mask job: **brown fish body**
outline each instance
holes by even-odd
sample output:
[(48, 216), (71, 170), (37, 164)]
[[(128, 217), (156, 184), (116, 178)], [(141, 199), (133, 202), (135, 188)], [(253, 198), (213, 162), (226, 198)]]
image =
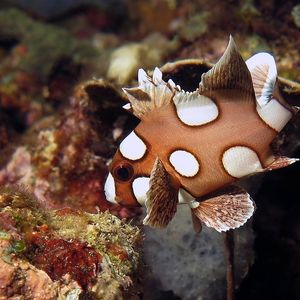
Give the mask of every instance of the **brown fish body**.
[(106, 196), (110, 201), (129, 206), (146, 205), (148, 213), (143, 223), (155, 227), (165, 227), (174, 216), (178, 202), (187, 203), (191, 208), (195, 227), (199, 229), (201, 221), (219, 231), (224, 231), (241, 226), (254, 213), (254, 206), (248, 193), (242, 189), (231, 184), (242, 178), (256, 173), (288, 166), (296, 160), (274, 154), (270, 146), (272, 141), (291, 118), (293, 109), (287, 105), (278, 90), (276, 81), (277, 75), (275, 61), (271, 55), (264, 53), (256, 54), (245, 63), (238, 52), (232, 38), (224, 54), (212, 69), (202, 75), (198, 90), (191, 92), (185, 92), (171, 80), (167, 82), (163, 81), (161, 71), (156, 68), (151, 79), (143, 70), (139, 70), (139, 84), (137, 88), (123, 89), (131, 103), (125, 107), (141, 120), (138, 126), (123, 140), (110, 165), (110, 173), (105, 185)]
[[(215, 101), (219, 109), (220, 114), (217, 119), (203, 126), (186, 126), (176, 117), (175, 108), (171, 105), (158, 109), (150, 116), (142, 120), (140, 124), (136, 127), (135, 131), (142, 140), (147, 141), (150, 156), (145, 161), (141, 160), (138, 167), (142, 171), (149, 176), (156, 157), (160, 157), (165, 167), (170, 174), (174, 175), (185, 189), (195, 197), (200, 197), (236, 180), (236, 178), (229, 175), (225, 170), (222, 163), (222, 156), (225, 150), (233, 146), (246, 146), (254, 150), (258, 155), (263, 167), (267, 167), (274, 159), (269, 146), (271, 142), (277, 134), (277, 132), (264, 123), (258, 115), (254, 103), (249, 102), (237, 103), (233, 101)], [(178, 149), (186, 150), (194, 155), (198, 160), (200, 167), (199, 171), (195, 177), (184, 177), (175, 172), (173, 167), (169, 164), (169, 157), (172, 151)]]

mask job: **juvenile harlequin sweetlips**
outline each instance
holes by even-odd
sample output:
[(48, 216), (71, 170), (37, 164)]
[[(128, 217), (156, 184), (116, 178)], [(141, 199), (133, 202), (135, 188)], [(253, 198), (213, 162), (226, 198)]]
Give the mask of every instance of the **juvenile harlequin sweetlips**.
[(228, 46), (220, 60), (210, 70), (203, 74), (198, 88), (193, 92), (186, 92), (171, 80), (165, 82), (159, 69), (155, 68), (152, 79), (141, 68), (138, 73), (139, 87), (123, 89), (130, 103), (124, 106), (142, 121), (122, 142), (112, 161), (105, 187), (106, 196), (109, 201), (129, 206), (145, 205), (148, 213), (143, 223), (155, 227), (165, 227), (171, 220), (176, 212), (178, 203), (186, 203), (190, 206), (195, 229), (200, 230), (202, 222), (218, 231), (226, 231), (243, 225), (254, 213), (254, 205), (248, 193), (233, 183), (246, 176), (260, 172), (281, 168), (293, 163), (297, 160), (273, 154), (270, 143), (292, 117), (296, 109), (288, 105), (280, 95), (277, 83), (277, 72), (274, 59), (270, 54), (264, 53), (257, 54), (244, 62), (231, 36)]

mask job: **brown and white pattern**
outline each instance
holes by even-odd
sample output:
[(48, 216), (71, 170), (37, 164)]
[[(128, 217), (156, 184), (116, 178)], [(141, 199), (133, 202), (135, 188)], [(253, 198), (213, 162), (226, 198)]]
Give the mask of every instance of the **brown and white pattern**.
[(139, 204), (143, 206), (145, 205), (146, 197), (150, 184), (149, 186), (150, 178), (148, 177), (138, 177), (136, 178), (135, 178), (132, 184), (132, 189), (135, 197)]
[(177, 150), (173, 152), (172, 152), (169, 158), (169, 160), (171, 164), (179, 175), (186, 177), (191, 177), (195, 176), (198, 172), (200, 167), (198, 162), (195, 156), (191, 153), (187, 151), (183, 150)]
[(177, 210), (178, 198), (178, 194), (177, 189), (172, 185), (171, 178), (160, 159), (156, 158), (155, 162), (150, 175), (150, 187), (147, 193), (147, 198), (146, 202), (147, 214), (144, 220), (143, 219), (143, 224), (151, 226), (157, 228), (161, 228), (166, 227), (168, 223), (172, 220)]
[(136, 135), (134, 131), (132, 131), (121, 143), (119, 148), (122, 155), (126, 158), (130, 160), (138, 160), (142, 158), (145, 155), (147, 148), (145, 144), (141, 139), (141, 138)]
[(292, 112), (287, 109), (280, 103), (275, 99), (271, 99), (268, 103), (263, 105), (263, 106), (258, 105), (257, 107), (257, 111), (259, 115), (265, 123), (275, 130), (275, 131), (280, 132), (287, 123), (292, 117)]
[(174, 103), (176, 108), (176, 112), (179, 119), (185, 124), (191, 126), (198, 126), (206, 124), (213, 121), (217, 118), (219, 113), (217, 105), (209, 98), (199, 94), (198, 91), (192, 93), (181, 91), (180, 92), (176, 92), (173, 98)]
[(292, 115), (291, 111), (286, 108), (277, 100), (273, 96), (274, 91), (277, 78), (277, 71), (275, 62), (274, 57), (267, 53), (260, 53), (253, 56), (246, 61), (246, 64), (251, 74), (254, 89), (257, 102), (257, 111), (259, 115), (266, 124), (278, 132), (280, 132), (287, 122), (291, 119)]
[(275, 61), (273, 57), (270, 54), (262, 52), (264, 53), (259, 53), (253, 56), (246, 61), (246, 64), (251, 74), (252, 79), (253, 83), (253, 87), (255, 92), (256, 99), (259, 105), (263, 106), (269, 102), (273, 93), (273, 92), (277, 77), (277, 71)]
[(171, 103), (172, 98), (176, 90), (180, 90), (180, 87), (175, 86), (174, 82), (170, 79), (167, 84), (162, 78), (162, 72), (157, 68), (155, 68), (152, 78), (142, 69), (139, 69), (138, 74), (138, 78), (139, 86), (135, 88), (123, 88), (124, 93), (126, 94), (130, 102), (130, 106), (125, 106), (125, 109), (132, 109), (133, 114), (142, 119), (146, 115), (155, 109), (162, 107)]
[[(284, 157), (274, 157), (269, 147), (272, 141), (290, 119), (293, 111), (280, 95), (277, 84), (277, 72), (274, 59), (270, 54), (262, 53), (255, 55), (245, 63), (231, 36), (228, 46), (220, 60), (208, 71), (202, 74), (198, 89), (192, 92), (186, 92), (170, 79), (166, 83), (160, 70), (156, 67), (151, 77), (141, 68), (138, 73), (138, 87), (123, 89), (130, 103), (123, 107), (142, 120), (135, 130), (121, 144), (110, 166), (110, 172), (105, 185), (105, 193), (108, 200), (112, 202), (117, 201), (123, 205), (145, 205), (148, 213), (143, 223), (157, 228), (166, 227), (175, 214), (177, 205), (183, 203), (190, 206), (195, 230), (200, 231), (202, 222), (221, 232), (241, 226), (250, 218), (254, 211), (254, 206), (248, 193), (231, 185), (239, 179), (255, 173), (285, 167), (297, 160)], [(124, 174), (119, 179), (116, 171), (123, 167)], [(184, 76), (188, 76), (192, 69), (188, 68)], [(164, 76), (170, 78), (173, 72)], [(189, 80), (185, 77), (183, 83)]]
[(240, 227), (251, 217), (254, 211), (254, 205), (248, 193), (242, 189), (238, 187), (230, 187), (224, 190), (224, 194), (214, 196), (207, 200), (199, 203), (199, 205), (193, 209), (193, 213), (203, 222), (209, 227), (213, 227), (215, 229), (220, 232)]
[(262, 171), (263, 169), (262, 165), (256, 152), (248, 147), (242, 146), (235, 146), (228, 149), (223, 153), (222, 162), (224, 167), (228, 174), (234, 177), (239, 178), (249, 175), (253, 173)]

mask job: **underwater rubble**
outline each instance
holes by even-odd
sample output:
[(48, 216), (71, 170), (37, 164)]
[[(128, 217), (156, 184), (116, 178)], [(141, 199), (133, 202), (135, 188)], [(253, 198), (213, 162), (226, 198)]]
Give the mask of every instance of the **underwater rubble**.
[(27, 191), (14, 187), (0, 189), (0, 251), (1, 255), (0, 266), (0, 299), (15, 299), (20, 296), (26, 299), (81, 299), (86, 296), (90, 299), (131, 299), (139, 291), (131, 288), (139, 265), (139, 254), (138, 250), (141, 236), (138, 228), (126, 224), (122, 221), (108, 213), (89, 214), (80, 210), (68, 208), (57, 210), (45, 211), (40, 208), (33, 197)]

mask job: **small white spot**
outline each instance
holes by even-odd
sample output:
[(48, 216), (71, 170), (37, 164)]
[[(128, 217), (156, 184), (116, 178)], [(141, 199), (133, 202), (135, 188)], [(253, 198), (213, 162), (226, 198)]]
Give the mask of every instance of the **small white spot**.
[(173, 99), (176, 107), (177, 114), (180, 120), (185, 124), (191, 126), (197, 126), (205, 124), (210, 122), (214, 120), (218, 117), (219, 111), (218, 113), (218, 108), (214, 102), (209, 98), (199, 94), (198, 91), (191, 93), (181, 91), (183, 92), (176, 93)]
[(189, 205), (191, 209), (195, 209), (196, 208), (200, 205), (199, 202), (194, 200), (195, 201), (190, 202)]
[(248, 175), (253, 173), (262, 171), (263, 169), (258, 156), (253, 150), (247, 147), (243, 146), (236, 146), (231, 148), (230, 148), (224, 152), (222, 160), (225, 170), (232, 176), (238, 178)]
[(199, 169), (199, 164), (197, 160), (194, 155), (189, 152), (182, 150), (177, 150), (172, 153), (169, 158), (170, 162), (177, 172), (181, 175), (186, 177), (190, 177), (194, 176), (198, 173)]
[(176, 85), (172, 79), (170, 79), (169, 78), (168, 83), (171, 87), (173, 89), (175, 89)]
[(120, 145), (120, 151), (123, 156), (124, 157), (131, 160), (137, 160), (143, 157), (146, 152), (147, 147), (146, 146), (142, 140), (136, 135), (134, 131), (132, 131), (122, 142)]
[(195, 200), (195, 198), (189, 193), (185, 190), (181, 188), (180, 187), (178, 194), (178, 202), (181, 203), (189, 203)]
[(259, 115), (265, 123), (266, 123), (272, 128), (278, 132), (280, 132), (282, 129), (291, 118), (292, 117), (292, 113), (282, 105), (275, 99), (273, 99), (263, 106), (257, 106), (257, 111)]
[(112, 133), (114, 141), (117, 141), (115, 140), (119, 139), (123, 132), (123, 129), (121, 128), (114, 128)]
[(148, 177), (138, 177), (133, 181), (132, 186), (133, 192), (135, 196), (137, 201), (143, 206), (145, 206), (146, 196), (147, 198), (147, 193), (150, 187), (150, 178)]
[(106, 198), (109, 202), (113, 203), (117, 203), (115, 199), (116, 196), (115, 191), (115, 182), (113, 177), (110, 172), (107, 178), (104, 186), (104, 190)]
[(126, 104), (122, 106), (124, 108), (122, 109), (129, 110), (131, 109), (131, 104), (129, 103)]
[(139, 69), (138, 72), (138, 81), (140, 86), (143, 86), (145, 84), (150, 83), (151, 79), (143, 69)]

